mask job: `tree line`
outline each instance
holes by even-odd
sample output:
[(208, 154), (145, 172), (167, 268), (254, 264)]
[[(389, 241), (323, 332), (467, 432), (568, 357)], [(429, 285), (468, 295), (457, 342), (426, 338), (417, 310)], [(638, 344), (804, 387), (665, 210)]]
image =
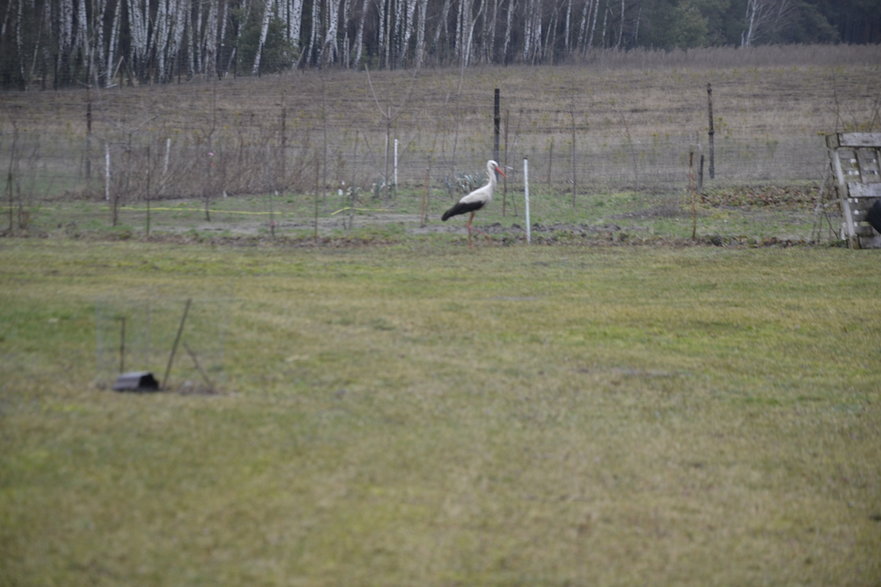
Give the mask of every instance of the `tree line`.
[(663, 50), (716, 46), (748, 46), (773, 43), (881, 43), (881, 15), (876, 0), (6, 0), (0, 19), (0, 84), (5, 88), (84, 86), (105, 87), (122, 84), (161, 83), (202, 76), (257, 75), (298, 67), (325, 67), (391, 69), (438, 65), (513, 64), (544, 64), (588, 59), (592, 51), (643, 48)]

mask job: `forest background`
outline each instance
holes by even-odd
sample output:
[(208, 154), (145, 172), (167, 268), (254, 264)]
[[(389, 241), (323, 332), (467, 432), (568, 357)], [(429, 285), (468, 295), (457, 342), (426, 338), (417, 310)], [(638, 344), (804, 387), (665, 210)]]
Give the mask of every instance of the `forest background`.
[(588, 62), (597, 51), (641, 49), (664, 50), (727, 46), (748, 47), (761, 44), (822, 43), (881, 43), (881, 15), (876, 0), (9, 0), (0, 14), (0, 88), (108, 87), (198, 78), (269, 74), (295, 68), (396, 69), (429, 66), (466, 66), (480, 64), (552, 64)]

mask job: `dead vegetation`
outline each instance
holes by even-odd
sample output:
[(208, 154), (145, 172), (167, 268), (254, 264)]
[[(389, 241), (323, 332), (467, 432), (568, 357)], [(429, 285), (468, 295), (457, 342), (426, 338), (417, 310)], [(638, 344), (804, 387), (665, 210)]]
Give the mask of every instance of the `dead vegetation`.
[[(589, 65), (548, 67), (487, 67), (370, 73), (343, 71), (302, 71), (276, 76), (129, 88), (2, 94), (5, 116), (0, 119), (0, 162), (11, 171), (3, 199), (19, 216), (10, 218), (7, 232), (26, 231), (30, 212), (48, 200), (68, 202), (78, 198), (111, 203), (111, 224), (119, 224), (118, 207), (185, 198), (200, 200), (206, 222), (222, 198), (265, 193), (317, 202), (315, 213), (323, 217), (341, 208), (371, 207), (377, 202), (394, 213), (414, 213), (404, 193), (454, 197), (457, 179), (475, 171), (492, 155), (492, 91), (501, 89), (501, 158), (511, 173), (500, 191), (518, 193), (522, 186), (522, 159), (528, 156), (535, 189), (570, 203), (576, 215), (591, 212), (580, 207), (595, 194), (626, 191), (647, 194), (646, 208), (654, 208), (653, 194), (678, 192), (687, 188), (689, 152), (709, 158), (706, 85), (713, 83), (716, 177), (704, 177), (703, 203), (709, 206), (799, 206), (807, 200), (791, 190), (813, 190), (822, 182), (827, 162), (822, 133), (878, 126), (878, 48), (825, 46), (601, 54)], [(396, 142), (398, 167), (392, 165)]]

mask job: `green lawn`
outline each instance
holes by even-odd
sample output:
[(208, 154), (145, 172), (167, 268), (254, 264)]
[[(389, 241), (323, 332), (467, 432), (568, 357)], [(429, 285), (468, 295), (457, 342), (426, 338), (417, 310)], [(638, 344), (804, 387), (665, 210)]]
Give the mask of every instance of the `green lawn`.
[[(477, 246), (438, 236), (400, 238), (395, 244), (342, 248), (186, 245), (63, 239), (0, 239), (0, 585), (192, 585), (758, 584), (875, 585), (881, 581), (881, 261), (877, 252), (815, 247), (788, 248)], [(164, 394), (123, 394), (96, 387), (99, 305), (146, 299), (175, 318), (187, 297), (217, 320), (190, 323), (182, 338), (193, 342), (200, 328), (223, 333), (221, 394), (179, 393), (190, 358), (181, 353)]]

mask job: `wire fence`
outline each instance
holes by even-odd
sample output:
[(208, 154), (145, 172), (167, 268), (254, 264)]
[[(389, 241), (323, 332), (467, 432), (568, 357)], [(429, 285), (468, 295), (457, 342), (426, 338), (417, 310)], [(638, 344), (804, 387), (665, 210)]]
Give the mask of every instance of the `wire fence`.
[[(695, 177), (698, 189), (764, 184), (819, 185), (828, 167), (826, 148), (815, 122), (794, 114), (784, 122), (761, 110), (779, 98), (771, 92), (761, 104), (751, 95), (726, 105), (712, 144), (708, 140), (705, 87), (699, 84), (687, 92), (688, 105), (655, 89), (622, 102), (620, 89), (603, 96), (601, 86), (579, 95), (576, 81), (551, 100), (552, 88), (535, 88), (520, 83), (520, 93), (503, 94), (504, 110), (497, 111), (499, 134), (494, 135), (490, 93), (471, 89), (453, 91), (454, 81), (429, 81), (417, 100), (407, 92), (395, 102), (395, 84), (407, 84), (409, 78), (389, 78), (357, 96), (351, 94), (352, 80), (339, 76), (320, 79), (320, 89), (282, 90), (299, 77), (225, 85), (195, 84), (175, 89), (142, 88), (91, 93), (70, 91), (38, 95), (39, 107), (29, 107), (26, 95), (3, 96), (11, 116), (0, 122), (0, 163), (6, 177), (2, 198), (10, 226), (26, 224), (31, 212), (47, 202), (103, 201), (112, 207), (111, 223), (116, 224), (116, 208), (156, 201), (187, 199), (202, 202), (207, 215), (220, 198), (274, 194), (296, 199), (322, 194), (320, 214), (327, 215), (343, 206), (379, 201), (388, 213), (414, 213), (414, 193), (434, 192), (448, 201), (484, 180), (485, 160), (496, 156), (508, 170), (504, 189), (516, 192), (523, 190), (522, 160), (528, 157), (532, 192), (576, 201), (584, 196), (617, 192), (638, 192), (650, 206), (654, 195), (683, 192)], [(821, 95), (794, 103), (805, 111), (820, 111)], [(626, 88), (633, 82), (624, 74), (615, 82)], [(739, 85), (732, 82), (725, 95), (734, 94)], [(664, 82), (663, 74), (655, 73), (657, 85)], [(801, 74), (792, 83), (804, 83)]]
[[(492, 153), (491, 139), (457, 148), (457, 153), (430, 152), (394, 137), (387, 156), (384, 147), (372, 148), (351, 144), (305, 145), (248, 144), (218, 141), (203, 145), (167, 138), (97, 143), (85, 146), (82, 140), (47, 139), (41, 136), (17, 136), (14, 148), (9, 134), (0, 137), (0, 165), (8, 170), (6, 191), (14, 190), (14, 197), (34, 202), (57, 199), (119, 199), (123, 202), (171, 198), (199, 198), (207, 196), (257, 194), (271, 191), (302, 192), (337, 190), (342, 186), (357, 185), (366, 190), (423, 187), (427, 179), (434, 189), (444, 189), (457, 175), (479, 173)], [(715, 177), (709, 178), (709, 149), (693, 135), (637, 140), (606, 138), (598, 142), (585, 137), (557, 141), (537, 133), (501, 150), (499, 157), (509, 168), (508, 185), (516, 189), (523, 187), (519, 172), (523, 157), (529, 157), (532, 181), (554, 191), (586, 193), (609, 190), (660, 191), (682, 189), (688, 182), (690, 152), (704, 160), (705, 186), (713, 179), (717, 185), (738, 184), (813, 182), (821, 180), (828, 161), (822, 137), (788, 137), (762, 141), (734, 136), (715, 140), (714, 161)]]

